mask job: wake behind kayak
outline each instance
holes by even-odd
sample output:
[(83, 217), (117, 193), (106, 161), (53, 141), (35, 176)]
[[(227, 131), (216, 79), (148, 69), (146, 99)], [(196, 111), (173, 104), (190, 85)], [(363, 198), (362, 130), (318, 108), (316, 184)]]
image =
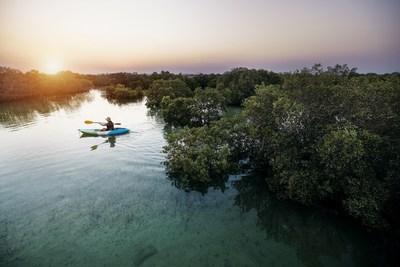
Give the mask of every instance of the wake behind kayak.
[(125, 128), (115, 128), (114, 130), (106, 131), (99, 129), (78, 129), (80, 132), (86, 135), (95, 136), (113, 136), (125, 134), (129, 133), (129, 129)]

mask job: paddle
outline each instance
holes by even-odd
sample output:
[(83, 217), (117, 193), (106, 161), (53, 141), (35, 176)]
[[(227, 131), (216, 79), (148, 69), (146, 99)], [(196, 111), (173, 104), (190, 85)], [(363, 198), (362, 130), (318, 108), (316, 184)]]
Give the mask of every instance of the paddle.
[[(84, 123), (87, 124), (91, 124), (96, 123), (101, 124), (104, 122), (96, 122), (89, 120), (85, 120)], [(114, 125), (121, 125), (121, 123), (114, 123)]]

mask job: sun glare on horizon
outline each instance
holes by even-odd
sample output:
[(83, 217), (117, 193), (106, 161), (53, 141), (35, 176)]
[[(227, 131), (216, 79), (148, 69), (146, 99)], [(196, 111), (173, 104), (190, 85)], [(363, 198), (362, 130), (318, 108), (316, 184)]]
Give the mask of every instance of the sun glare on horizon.
[(60, 62), (55, 60), (48, 60), (44, 65), (43, 72), (47, 74), (56, 74), (60, 71), (62, 70), (62, 66)]

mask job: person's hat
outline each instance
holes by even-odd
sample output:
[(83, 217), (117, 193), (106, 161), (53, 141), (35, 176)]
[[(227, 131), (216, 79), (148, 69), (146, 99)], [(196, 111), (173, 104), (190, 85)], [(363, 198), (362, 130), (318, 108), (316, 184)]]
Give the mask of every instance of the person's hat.
[(111, 118), (109, 117), (104, 118), (108, 121), (111, 121)]

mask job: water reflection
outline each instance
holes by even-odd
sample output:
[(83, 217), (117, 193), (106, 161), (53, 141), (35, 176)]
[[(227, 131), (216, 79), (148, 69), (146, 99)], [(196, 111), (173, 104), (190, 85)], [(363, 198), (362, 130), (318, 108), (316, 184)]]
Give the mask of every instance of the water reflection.
[[(306, 266), (312, 267), (327, 266), (327, 262), (348, 263), (345, 265), (366, 266), (386, 266), (385, 257), (381, 247), (368, 243), (367, 234), (346, 220), (313, 208), (304, 207), (290, 202), (279, 200), (274, 197), (265, 190), (266, 185), (263, 179), (251, 176), (248, 176), (232, 183), (239, 193), (235, 196), (234, 204), (241, 208), (242, 212), (246, 213), (252, 210), (256, 211), (258, 220), (257, 225), (264, 230), (268, 239), (272, 239), (278, 242), (283, 243), (295, 249), (299, 260)], [(365, 255), (383, 255), (379, 258), (366, 258)]]
[[(109, 144), (110, 149), (111, 148), (114, 148), (116, 143), (116, 137), (115, 136), (111, 136), (107, 137), (102, 137), (107, 139), (97, 144), (91, 146), (90, 149), (91, 151), (95, 150), (100, 146), (104, 144)], [(90, 137), (98, 139), (98, 137), (90, 135), (84, 134), (83, 134), (79, 137), (82, 138), (88, 138)]]
[(49, 114), (62, 109), (63, 110), (70, 113), (80, 108), (83, 103), (89, 102), (93, 99), (93, 95), (89, 93), (80, 94), (65, 96), (60, 96), (42, 99), (27, 100), (0, 104), (0, 124), (6, 128), (19, 128), (26, 127), (34, 123), (38, 116), (48, 117)]
[(226, 182), (228, 178), (224, 179), (215, 179), (207, 183), (201, 182), (199, 182), (195, 180), (189, 180), (180, 176), (179, 175), (175, 176), (168, 174), (167, 179), (171, 181), (171, 184), (175, 186), (177, 188), (186, 192), (192, 192), (190, 191), (198, 192), (202, 194), (206, 194), (210, 188), (224, 192), (227, 188), (227, 186)]

